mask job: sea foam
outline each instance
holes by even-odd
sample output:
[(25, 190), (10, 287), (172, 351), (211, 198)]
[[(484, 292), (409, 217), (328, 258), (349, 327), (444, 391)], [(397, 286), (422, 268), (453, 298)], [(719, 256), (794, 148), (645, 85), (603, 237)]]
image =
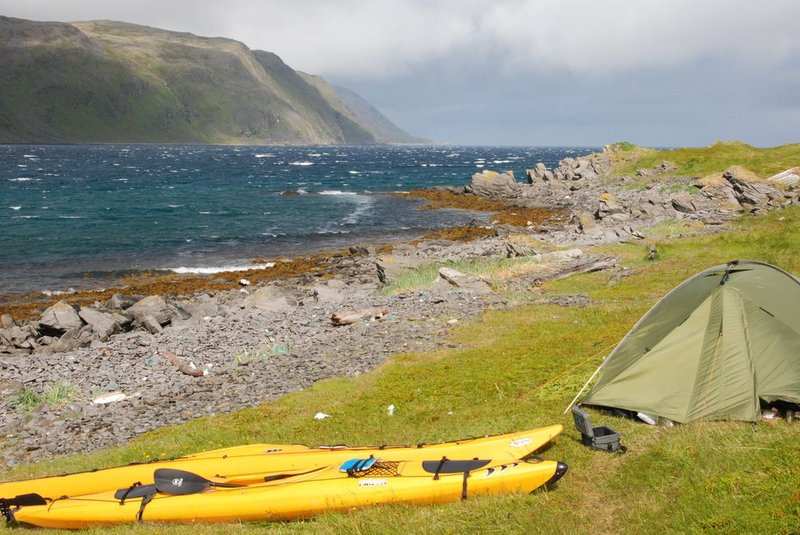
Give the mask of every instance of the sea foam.
[(357, 192), (353, 192), (337, 190), (325, 190), (318, 193), (321, 195), (358, 195), (358, 193)]
[(238, 272), (256, 270), (262, 270), (274, 267), (275, 263), (270, 261), (269, 263), (248, 265), (229, 266), (217, 267), (185, 267), (169, 268), (165, 270), (180, 274), (212, 274)]

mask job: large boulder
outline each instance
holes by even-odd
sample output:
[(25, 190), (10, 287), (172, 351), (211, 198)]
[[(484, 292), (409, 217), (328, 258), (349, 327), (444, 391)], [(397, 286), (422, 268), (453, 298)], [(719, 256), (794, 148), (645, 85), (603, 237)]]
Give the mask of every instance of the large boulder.
[(750, 172), (738, 166), (734, 166), (723, 172), (723, 178), (731, 185), (734, 195), (740, 204), (744, 207), (761, 207), (767, 204), (770, 200), (777, 199), (782, 199), (783, 194), (767, 183), (763, 182)]
[(383, 285), (388, 285), (397, 281), (398, 277), (407, 270), (415, 268), (429, 261), (424, 255), (420, 257), (417, 247), (411, 246), (397, 246), (393, 252), (397, 254), (388, 254), (379, 256), (375, 263), (379, 282)]
[(171, 322), (175, 315), (174, 309), (170, 307), (161, 296), (153, 295), (140, 300), (128, 308), (127, 312), (132, 315), (138, 324), (142, 324), (147, 316), (151, 316), (161, 325), (165, 325)]
[(175, 304), (177, 310), (183, 312), (195, 321), (201, 321), (205, 318), (211, 318), (223, 314), (218, 300), (207, 294), (200, 294), (191, 299), (184, 301)]
[(466, 192), (493, 199), (511, 197), (516, 195), (519, 185), (516, 181), (513, 172), (509, 171), (500, 173), (488, 170), (473, 174), (470, 184), (465, 187)]
[(603, 219), (607, 217), (619, 214), (625, 214), (628, 212), (612, 192), (603, 192), (599, 198), (599, 207), (595, 215), (599, 219)]
[(597, 222), (594, 216), (587, 212), (580, 212), (575, 215), (579, 230), (583, 233), (586, 233), (597, 227)]
[(574, 171), (575, 176), (580, 179), (592, 180), (597, 178), (598, 174), (595, 170), (590, 160), (583, 158), (577, 159), (577, 165)]
[(702, 195), (711, 201), (717, 206), (721, 208), (730, 210), (741, 211), (742, 207), (733, 190), (732, 184), (725, 179), (722, 173), (716, 173), (697, 180), (694, 185), (700, 189)]
[(44, 349), (45, 353), (55, 353), (67, 351), (78, 348), (87, 346), (98, 337), (89, 324), (83, 326), (66, 332), (58, 339)]
[(13, 318), (10, 314), (5, 313), (5, 314), (0, 315), (0, 326), (4, 329), (8, 329), (14, 326), (15, 322)]
[(46, 333), (61, 334), (74, 329), (78, 329), (83, 326), (83, 322), (74, 307), (63, 301), (59, 301), (45, 310), (42, 315), (39, 321), (41, 330)]
[(89, 307), (82, 307), (78, 313), (81, 318), (87, 325), (91, 326), (93, 332), (97, 334), (98, 338), (102, 341), (107, 340), (111, 335), (120, 331), (123, 325), (130, 323), (129, 319), (119, 314), (114, 314), (108, 313)]
[(246, 298), (246, 306), (268, 311), (281, 311), (291, 309), (298, 305), (298, 301), (292, 293), (285, 289), (275, 286), (265, 286), (257, 290)]
[(527, 175), (528, 183), (533, 184), (537, 182), (537, 181), (548, 182), (552, 181), (554, 178), (553, 172), (547, 169), (544, 163), (540, 162), (535, 164), (534, 169), (527, 169)]
[(679, 212), (686, 213), (693, 213), (697, 211), (697, 207), (695, 206), (693, 197), (689, 194), (681, 194), (677, 195), (671, 199), (671, 204), (674, 209)]
[(786, 186), (794, 186), (800, 184), (800, 165), (772, 176), (767, 179), (769, 182), (776, 183)]
[(106, 308), (113, 310), (121, 310), (126, 309), (133, 305), (142, 299), (140, 296), (126, 296), (115, 292), (106, 304)]

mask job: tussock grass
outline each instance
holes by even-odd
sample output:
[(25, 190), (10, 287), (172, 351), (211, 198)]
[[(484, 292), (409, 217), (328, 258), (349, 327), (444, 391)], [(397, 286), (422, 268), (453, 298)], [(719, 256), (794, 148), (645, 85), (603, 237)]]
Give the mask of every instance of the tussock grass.
[[(430, 442), (559, 423), (567, 429), (543, 455), (568, 462), (570, 469), (554, 491), (465, 501), (449, 505), (425, 507), (393, 506), (326, 515), (311, 521), (292, 523), (169, 527), (170, 533), (413, 533), (792, 533), (800, 530), (800, 465), (797, 461), (800, 423), (780, 421), (768, 423), (717, 422), (665, 428), (652, 427), (590, 411), (595, 425), (610, 425), (620, 432), (629, 452), (623, 455), (593, 451), (583, 446), (564, 408), (598, 364), (646, 310), (665, 293), (695, 272), (735, 258), (767, 261), (795, 274), (800, 273), (800, 210), (791, 208), (756, 219), (742, 219), (734, 232), (662, 242), (659, 261), (645, 261), (641, 245), (620, 245), (597, 250), (618, 256), (626, 274), (592, 273), (550, 283), (535, 291), (553, 295), (586, 292), (594, 301), (586, 307), (528, 306), (502, 311), (487, 311), (479, 322), (459, 325), (450, 335), (460, 349), (401, 355), (373, 372), (358, 377), (323, 381), (306, 390), (265, 405), (222, 416), (201, 418), (184, 425), (155, 431), (118, 448), (17, 469), (4, 476), (51, 473), (150, 459), (255, 441), (353, 444)], [(89, 533), (163, 533), (164, 527), (143, 525)], [(333, 416), (319, 422), (312, 417), (319, 410)], [(389, 403), (396, 406), (395, 416), (385, 414)]]
[(76, 385), (58, 382), (53, 384), (46, 388), (44, 392), (37, 392), (28, 388), (24, 388), (13, 395), (9, 402), (11, 406), (24, 412), (29, 412), (34, 410), (43, 405), (57, 406), (65, 404), (75, 399), (77, 395), (79, 387)]
[(739, 165), (751, 171), (760, 177), (765, 178), (790, 168), (800, 165), (800, 144), (790, 144), (768, 148), (757, 148), (741, 142), (718, 142), (708, 147), (696, 148), (684, 148), (672, 150), (650, 150), (628, 145), (620, 153), (626, 157), (618, 158), (619, 164), (614, 174), (631, 175), (641, 168), (650, 169), (666, 160), (678, 165), (678, 170), (673, 174), (701, 177), (721, 172), (734, 165)]

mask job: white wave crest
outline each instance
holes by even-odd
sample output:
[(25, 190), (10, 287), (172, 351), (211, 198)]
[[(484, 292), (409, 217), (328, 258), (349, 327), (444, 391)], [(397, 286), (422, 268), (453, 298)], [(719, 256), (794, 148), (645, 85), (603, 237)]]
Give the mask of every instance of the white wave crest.
[(49, 297), (59, 296), (66, 295), (72, 295), (77, 293), (77, 290), (73, 288), (69, 288), (68, 290), (62, 291), (57, 290), (53, 291), (49, 290), (42, 290), (41, 293), (42, 294)]
[(321, 195), (353, 195), (353, 196), (357, 195), (357, 192), (353, 192), (337, 190), (325, 190), (318, 193)]
[(314, 165), (314, 162), (306, 161), (298, 161), (294, 162), (290, 162), (289, 165), (296, 166), (309, 166)]
[(258, 270), (262, 270), (274, 267), (275, 263), (270, 261), (269, 263), (248, 265), (229, 266), (217, 267), (181, 267), (165, 269), (178, 274), (212, 274), (236, 272)]

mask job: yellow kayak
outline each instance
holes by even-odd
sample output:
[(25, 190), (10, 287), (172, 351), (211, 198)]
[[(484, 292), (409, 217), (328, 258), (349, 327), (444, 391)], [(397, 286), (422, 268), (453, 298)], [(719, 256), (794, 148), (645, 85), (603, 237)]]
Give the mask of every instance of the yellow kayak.
[[(529, 493), (543, 485), (555, 483), (568, 468), (564, 463), (534, 459), (499, 463), (494, 459), (445, 460), (435, 458), (425, 461), (377, 461), (367, 469), (349, 474), (336, 467), (327, 467), (279, 480), (233, 488), (211, 486), (191, 494), (168, 494), (163, 492), (122, 500), (111, 491), (74, 498), (61, 498), (44, 505), (25, 506), (13, 513), (15, 521), (42, 527), (74, 529), (145, 521), (182, 523), (263, 520), (290, 520), (310, 517), (332, 511), (347, 511), (355, 507), (401, 503), (421, 505), (450, 502), (471, 497), (515, 493)], [(176, 477), (174, 483), (180, 486), (183, 481)]]
[(558, 424), (514, 433), (461, 440), (438, 444), (410, 446), (342, 447), (325, 447), (311, 448), (300, 445), (255, 444), (210, 451), (170, 460), (150, 462), (84, 472), (0, 483), (0, 507), (19, 495), (37, 494), (44, 498), (74, 497), (128, 487), (137, 483), (152, 484), (154, 471), (161, 468), (169, 468), (185, 470), (206, 478), (221, 476), (228, 478), (246, 478), (251, 474), (267, 474), (262, 477), (273, 477), (314, 468), (338, 465), (352, 458), (373, 456), (387, 461), (411, 461), (445, 457), (465, 459), (478, 457), (495, 459), (499, 462), (508, 462), (520, 459), (535, 452), (562, 432), (564, 426)]

